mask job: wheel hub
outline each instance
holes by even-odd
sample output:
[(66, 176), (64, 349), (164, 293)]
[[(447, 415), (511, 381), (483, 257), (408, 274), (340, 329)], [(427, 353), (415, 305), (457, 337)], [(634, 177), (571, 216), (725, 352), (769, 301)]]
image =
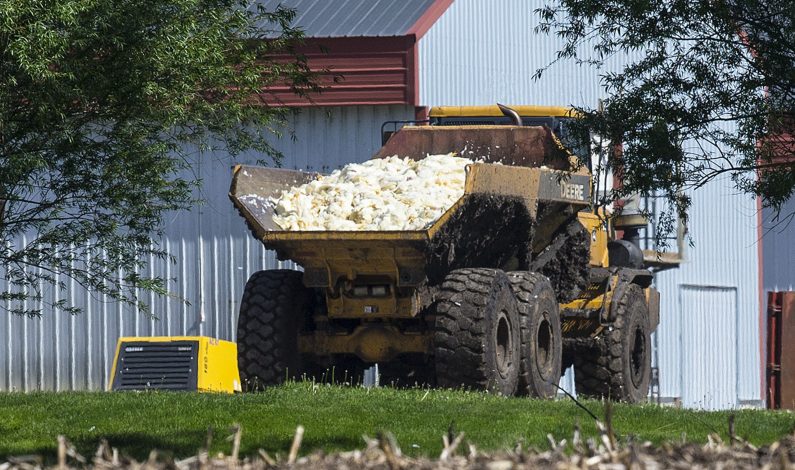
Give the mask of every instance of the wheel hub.
[(536, 342), (535, 359), (538, 372), (544, 380), (549, 380), (552, 370), (553, 356), (552, 352), (553, 346), (553, 333), (552, 326), (545, 315), (538, 327), (536, 338)]

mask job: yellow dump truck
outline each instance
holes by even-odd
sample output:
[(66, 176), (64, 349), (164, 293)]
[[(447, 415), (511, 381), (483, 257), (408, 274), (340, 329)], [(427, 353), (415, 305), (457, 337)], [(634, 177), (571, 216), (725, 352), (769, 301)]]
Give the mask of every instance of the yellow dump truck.
[(276, 384), (290, 377), (344, 375), (378, 362), (385, 382), (416, 383), (487, 390), (506, 395), (555, 396), (562, 371), (574, 364), (578, 393), (636, 402), (647, 397), (650, 377), (650, 334), (658, 323), (659, 296), (651, 286), (652, 273), (643, 267), (643, 255), (635, 243), (611, 239), (609, 223), (591, 208), (592, 178), (548, 125), (526, 125), (522, 118), (567, 119), (568, 110), (531, 107), (504, 111), (513, 124), (478, 122), (459, 125), (461, 118), (480, 114), (502, 116), (504, 112), (495, 108), (434, 108), (431, 125), (404, 126), (392, 135), (373, 159), (395, 155), (415, 159), (452, 152), (479, 159), (467, 166), (464, 195), (426, 229), (410, 231), (286, 231), (273, 221), (274, 206), (269, 199), (318, 177), (313, 173), (251, 166), (237, 166), (229, 195), (256, 238), (283, 260), (296, 261), (304, 270), (266, 270), (252, 274), (244, 290), (238, 322), (238, 362), (244, 390)]

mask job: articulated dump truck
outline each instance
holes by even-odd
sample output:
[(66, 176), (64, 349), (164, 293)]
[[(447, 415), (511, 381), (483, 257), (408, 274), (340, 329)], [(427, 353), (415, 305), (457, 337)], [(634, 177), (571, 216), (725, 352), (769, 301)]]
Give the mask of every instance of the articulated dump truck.
[(653, 273), (643, 267), (643, 255), (635, 242), (612, 240), (610, 223), (591, 208), (592, 177), (586, 168), (572, 169), (578, 160), (562, 146), (549, 127), (509, 125), (402, 126), (373, 158), (397, 155), (417, 160), (430, 155), (452, 152), (479, 159), (467, 166), (464, 195), (426, 229), (409, 231), (286, 231), (274, 222), (274, 205), (266, 202), (288, 189), (318, 177), (313, 173), (251, 166), (236, 166), (230, 196), (256, 238), (283, 260), (292, 260), (304, 270), (267, 270), (254, 273), (245, 285), (238, 322), (238, 364), (245, 389), (277, 384), (293, 377), (340, 378), (378, 363), (383, 383), (419, 384), (485, 390), (505, 395), (555, 396), (561, 373), (573, 364), (578, 394), (635, 402), (647, 398), (650, 380), (650, 334), (658, 325), (659, 295), (651, 286)]

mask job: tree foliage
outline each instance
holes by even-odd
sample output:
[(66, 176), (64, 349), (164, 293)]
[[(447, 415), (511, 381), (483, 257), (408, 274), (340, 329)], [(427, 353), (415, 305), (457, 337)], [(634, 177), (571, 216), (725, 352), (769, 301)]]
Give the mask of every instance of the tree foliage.
[(624, 187), (612, 193), (611, 199), (620, 199), (632, 193), (666, 196), (673, 204), (671, 213), (661, 214), (663, 218), (679, 217), (686, 222), (692, 191), (724, 175), (730, 175), (739, 191), (761, 197), (764, 205), (778, 210), (792, 195), (795, 184), (795, 141), (791, 140), (795, 123), (795, 8), (791, 0), (713, 0), (709, 1), (599, 0), (556, 0), (536, 12), (542, 17), (538, 31), (559, 36), (566, 44), (558, 53), (558, 59), (574, 59), (580, 64), (602, 67), (619, 55), (631, 58), (619, 70), (604, 72), (601, 76), (609, 96), (601, 107), (578, 107), (583, 117), (578, 128), (583, 137), (595, 134), (623, 143), (623, 148), (610, 150), (609, 164), (623, 179)]
[[(164, 292), (164, 280), (139, 276), (144, 258), (168, 256), (155, 244), (165, 212), (190, 207), (193, 179), (186, 176), (192, 151), (218, 145), (233, 154), (248, 149), (275, 155), (268, 141), (286, 116), (285, 110), (258, 104), (256, 97), (268, 84), (288, 82), (298, 94), (317, 89), (304, 59), (294, 52), (303, 34), (290, 26), (295, 12), (281, 7), (268, 11), (246, 0), (0, 0), (0, 262), (0, 273), (8, 288), (0, 297), (15, 313), (38, 314), (37, 302), (21, 302), (40, 299), (43, 285), (53, 284), (62, 289), (64, 279), (72, 278), (89, 290), (126, 302), (135, 302), (135, 289), (144, 288)], [(59, 306), (69, 309), (68, 299), (62, 299)]]

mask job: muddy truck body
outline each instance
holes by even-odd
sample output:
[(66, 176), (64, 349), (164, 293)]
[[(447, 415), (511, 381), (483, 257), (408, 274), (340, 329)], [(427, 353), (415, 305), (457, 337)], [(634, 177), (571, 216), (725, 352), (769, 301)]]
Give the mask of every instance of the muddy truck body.
[(355, 380), (366, 367), (378, 362), (382, 384), (437, 386), (486, 390), (506, 395), (555, 396), (562, 372), (573, 364), (578, 393), (634, 402), (644, 400), (649, 391), (651, 346), (650, 335), (659, 322), (659, 298), (636, 242), (612, 239), (613, 226), (591, 208), (592, 177), (547, 125), (521, 125), (513, 115), (514, 125), (479, 123), (405, 126), (393, 133), (373, 159), (395, 155), (415, 159), (452, 152), (479, 160), (467, 166), (464, 194), (426, 229), (407, 231), (286, 231), (273, 221), (274, 205), (264, 202), (318, 176), (305, 172), (250, 166), (235, 167), (230, 197), (255, 237), (282, 260), (292, 260), (304, 270), (266, 270), (253, 274), (244, 289), (238, 324), (238, 362), (244, 388), (250, 389), (277, 384), (289, 378), (311, 377), (320, 380)]

